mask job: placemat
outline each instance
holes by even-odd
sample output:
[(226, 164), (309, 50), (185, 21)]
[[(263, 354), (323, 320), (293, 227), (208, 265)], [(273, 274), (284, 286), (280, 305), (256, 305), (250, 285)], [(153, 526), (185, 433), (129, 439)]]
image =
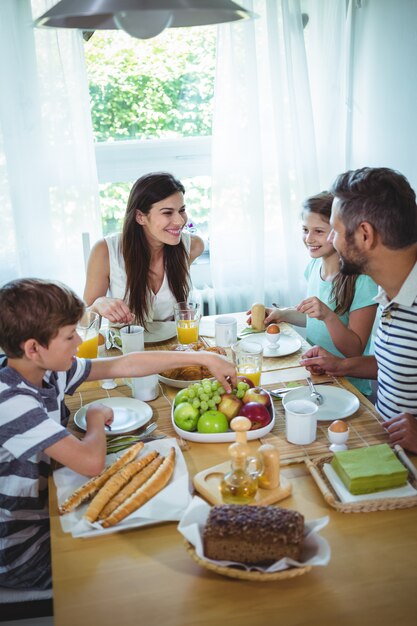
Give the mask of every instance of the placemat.
[[(305, 446), (290, 444), (285, 438), (285, 416), (281, 399), (274, 399), (276, 421), (273, 429), (261, 441), (265, 443), (271, 443), (279, 449), (281, 457), (281, 465), (300, 462), (328, 453), (330, 444), (327, 437), (327, 429), (331, 422), (317, 422), (317, 438), (313, 443)], [(348, 444), (348, 448), (356, 448), (383, 443), (388, 443), (389, 439), (387, 434), (382, 425), (383, 421), (377, 412), (373, 404), (360, 394), (355, 387), (345, 380), (334, 379), (334, 385), (347, 389), (356, 395), (360, 401), (360, 406), (357, 412), (345, 420), (350, 429)], [(267, 385), (265, 389), (273, 389), (277, 385)], [(298, 384), (305, 385), (306, 380), (299, 380)], [(296, 385), (297, 381), (291, 382), (291, 386)]]

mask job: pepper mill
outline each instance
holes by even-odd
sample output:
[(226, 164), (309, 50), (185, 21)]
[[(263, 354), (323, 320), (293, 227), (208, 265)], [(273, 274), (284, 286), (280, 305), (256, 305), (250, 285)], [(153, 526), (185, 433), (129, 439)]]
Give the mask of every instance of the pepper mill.
[(248, 465), (253, 459), (248, 460), (250, 449), (247, 443), (247, 431), (251, 429), (251, 424), (250, 420), (242, 416), (234, 418), (230, 423), (230, 427), (236, 432), (236, 442), (230, 445), (228, 449), (231, 459), (231, 470), (225, 474), (220, 484), (220, 491), (223, 501), (228, 504), (247, 504), (253, 501), (256, 495), (258, 486), (257, 472), (253, 473), (248, 471)]
[(274, 446), (270, 444), (262, 444), (258, 450), (258, 454), (261, 458), (263, 469), (258, 479), (259, 487), (263, 489), (277, 489), (280, 485), (280, 457), (278, 449)]

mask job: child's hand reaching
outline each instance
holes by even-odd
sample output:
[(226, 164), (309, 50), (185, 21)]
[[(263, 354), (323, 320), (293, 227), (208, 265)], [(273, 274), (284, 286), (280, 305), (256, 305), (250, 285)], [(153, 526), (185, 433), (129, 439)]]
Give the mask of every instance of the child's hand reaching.
[(87, 424), (96, 423), (98, 422), (104, 426), (109, 426), (113, 423), (114, 419), (114, 415), (113, 411), (110, 407), (98, 402), (91, 405), (88, 409), (86, 413), (86, 420)]
[(314, 296), (306, 299), (301, 302), (297, 305), (296, 310), (306, 315), (310, 318), (315, 318), (319, 320), (325, 321), (328, 317), (334, 315), (334, 312), (325, 304), (320, 300)]

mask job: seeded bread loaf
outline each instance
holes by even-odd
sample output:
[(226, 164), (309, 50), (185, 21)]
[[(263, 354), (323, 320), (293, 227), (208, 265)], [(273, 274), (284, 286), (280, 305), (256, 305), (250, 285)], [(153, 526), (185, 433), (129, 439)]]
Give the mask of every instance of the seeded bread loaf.
[(300, 559), (304, 530), (304, 517), (298, 512), (270, 506), (230, 505), (220, 505), (212, 508), (203, 532), (204, 553), (206, 557), (215, 560), (225, 560), (257, 565), (269, 565), (285, 557), (289, 557), (296, 560)]

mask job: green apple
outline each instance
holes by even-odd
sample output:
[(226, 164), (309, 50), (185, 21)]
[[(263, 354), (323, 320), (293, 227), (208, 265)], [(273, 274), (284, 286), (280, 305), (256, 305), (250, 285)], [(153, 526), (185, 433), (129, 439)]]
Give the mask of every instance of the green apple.
[(215, 410), (208, 410), (201, 415), (198, 421), (197, 428), (198, 432), (207, 434), (210, 433), (223, 433), (227, 431), (229, 427), (228, 419), (222, 412)]
[(185, 389), (182, 389), (177, 393), (175, 397), (174, 404), (175, 407), (179, 404), (183, 402), (188, 402), (189, 400), (188, 392), (188, 388), (183, 388)]
[(186, 431), (191, 431), (196, 430), (197, 424), (199, 417), (199, 410), (187, 402), (183, 402), (178, 404), (174, 411), (174, 421), (177, 426), (182, 429)]

